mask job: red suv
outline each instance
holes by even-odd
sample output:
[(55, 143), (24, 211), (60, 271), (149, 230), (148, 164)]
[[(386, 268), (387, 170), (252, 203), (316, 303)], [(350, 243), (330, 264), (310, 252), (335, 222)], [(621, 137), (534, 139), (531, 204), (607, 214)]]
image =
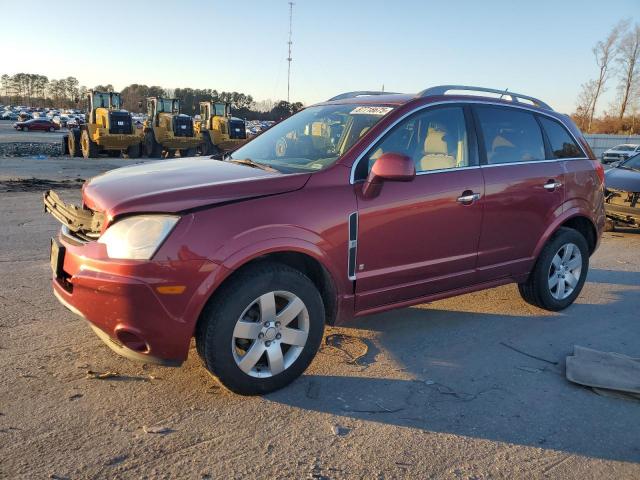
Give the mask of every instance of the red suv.
[(602, 168), (572, 120), (537, 99), (518, 94), (474, 87), (440, 86), (412, 95), (354, 91), (302, 110), (225, 157), (176, 159), (126, 167), (97, 176), (83, 186), (83, 207), (65, 204), (53, 191), (45, 194), (45, 208), (64, 224), (51, 246), (54, 292), (63, 305), (86, 319), (96, 333), (115, 351), (132, 359), (177, 366), (186, 359), (192, 336), (205, 365), (228, 389), (243, 394), (266, 393), (290, 383), (308, 367), (321, 343), (324, 327), (350, 318), (516, 282), (525, 301), (548, 310), (563, 310), (575, 300), (584, 284), (591, 254), (596, 250), (604, 223)]

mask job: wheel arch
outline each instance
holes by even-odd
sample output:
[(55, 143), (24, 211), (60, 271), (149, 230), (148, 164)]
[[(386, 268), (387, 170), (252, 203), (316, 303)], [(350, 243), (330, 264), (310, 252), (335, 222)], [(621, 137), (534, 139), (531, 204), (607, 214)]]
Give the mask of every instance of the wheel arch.
[(307, 242), (291, 242), (290, 238), (287, 247), (276, 241), (281, 239), (272, 239), (273, 245), (263, 245), (262, 249), (253, 249), (258, 246), (248, 247), (252, 250), (243, 249), (233, 255), (223, 262), (220, 270), (211, 281), (209, 290), (205, 295), (206, 300), (200, 305), (194, 326), (195, 333), (202, 318), (202, 313), (205, 309), (207, 304), (212, 301), (223, 285), (229, 282), (239, 273), (260, 263), (273, 262), (284, 264), (305, 274), (314, 284), (320, 293), (325, 309), (325, 324), (334, 325), (340, 316), (339, 293), (341, 286), (337, 283), (336, 272), (329, 266), (326, 258), (321, 250), (315, 245), (303, 245)]
[(593, 254), (598, 245), (599, 236), (597, 227), (590, 216), (585, 212), (579, 209), (572, 209), (557, 218), (550, 227), (546, 230), (544, 235), (539, 240), (534, 253), (534, 258), (538, 257), (543, 247), (556, 232), (562, 227), (571, 228), (581, 233), (587, 242), (589, 249), (589, 255)]

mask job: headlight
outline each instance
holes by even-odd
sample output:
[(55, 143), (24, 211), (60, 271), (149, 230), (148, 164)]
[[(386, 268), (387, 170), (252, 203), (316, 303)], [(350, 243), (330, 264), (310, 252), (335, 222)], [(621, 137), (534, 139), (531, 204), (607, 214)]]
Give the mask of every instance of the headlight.
[(98, 241), (106, 246), (108, 257), (116, 259), (150, 259), (176, 223), (180, 217), (165, 215), (142, 215), (124, 218), (110, 226)]

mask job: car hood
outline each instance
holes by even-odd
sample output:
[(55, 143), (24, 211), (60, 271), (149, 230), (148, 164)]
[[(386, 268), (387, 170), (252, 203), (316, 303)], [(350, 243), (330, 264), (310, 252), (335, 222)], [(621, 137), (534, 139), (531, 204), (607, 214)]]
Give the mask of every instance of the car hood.
[(605, 171), (605, 187), (617, 190), (621, 190), (635, 192), (640, 192), (640, 172), (618, 168), (613, 168)]
[(109, 221), (119, 215), (129, 213), (156, 212), (173, 213), (232, 201), (282, 193), (297, 190), (303, 187), (311, 174), (284, 174), (271, 172), (248, 166), (199, 157), (191, 158), (150, 162), (116, 169), (93, 178), (83, 185), (83, 201), (85, 206), (94, 210), (106, 213)]

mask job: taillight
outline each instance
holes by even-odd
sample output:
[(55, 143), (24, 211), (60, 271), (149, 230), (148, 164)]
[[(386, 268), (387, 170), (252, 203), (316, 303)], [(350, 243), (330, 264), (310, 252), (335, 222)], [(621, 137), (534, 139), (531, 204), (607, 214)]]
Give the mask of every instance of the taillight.
[(604, 184), (605, 176), (603, 165), (597, 160), (592, 160), (592, 164), (593, 163), (601, 185), (603, 185)]

